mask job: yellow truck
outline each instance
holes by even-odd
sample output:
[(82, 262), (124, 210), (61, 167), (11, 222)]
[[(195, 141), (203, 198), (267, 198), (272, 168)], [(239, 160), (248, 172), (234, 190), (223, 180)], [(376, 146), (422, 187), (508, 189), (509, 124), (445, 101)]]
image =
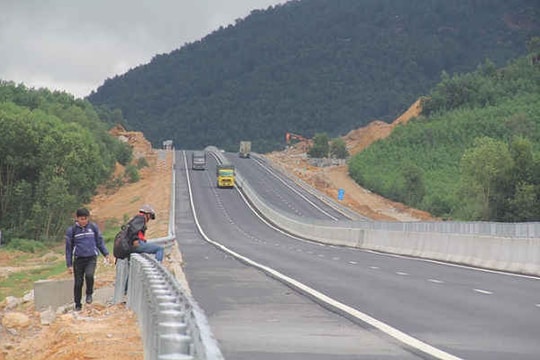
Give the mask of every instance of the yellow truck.
[(218, 164), (216, 168), (217, 182), (217, 188), (233, 188), (235, 184), (235, 170), (234, 165), (228, 164)]

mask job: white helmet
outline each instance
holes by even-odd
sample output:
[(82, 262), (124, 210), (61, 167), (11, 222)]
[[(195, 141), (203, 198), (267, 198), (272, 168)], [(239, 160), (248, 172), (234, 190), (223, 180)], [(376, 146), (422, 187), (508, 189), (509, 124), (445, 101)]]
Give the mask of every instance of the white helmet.
[(144, 205), (143, 204), (139, 210), (139, 212), (145, 214), (149, 214), (151, 219), (154, 220), (155, 218), (155, 211), (151, 205), (147, 204)]

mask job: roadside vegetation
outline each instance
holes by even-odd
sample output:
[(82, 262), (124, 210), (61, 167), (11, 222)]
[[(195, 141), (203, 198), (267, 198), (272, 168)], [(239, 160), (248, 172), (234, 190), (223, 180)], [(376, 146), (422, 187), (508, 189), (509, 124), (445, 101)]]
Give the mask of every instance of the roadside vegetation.
[[(129, 145), (120, 141), (108, 133), (109, 121), (123, 122), (120, 113), (96, 108), (86, 100), (75, 99), (67, 93), (50, 91), (46, 89), (29, 89), (22, 85), (0, 81), (0, 157), (0, 227), (3, 245), (15, 239), (26, 239), (49, 243), (61, 238), (65, 229), (72, 221), (74, 209), (90, 201), (98, 186), (107, 182), (115, 169), (116, 164), (128, 165), (132, 159), (132, 150)], [(129, 181), (134, 182), (139, 180), (138, 167), (129, 168)]]
[(361, 185), (383, 196), (429, 212), (436, 216), (457, 220), (475, 220), (513, 222), (540, 220), (540, 107), (540, 64), (537, 59), (540, 52), (540, 39), (535, 37), (529, 44), (530, 55), (516, 60), (505, 67), (498, 69), (488, 60), (475, 71), (451, 76), (443, 73), (441, 81), (424, 100), (422, 115), (396, 128), (388, 138), (377, 142), (351, 159), (349, 165), (350, 175)]

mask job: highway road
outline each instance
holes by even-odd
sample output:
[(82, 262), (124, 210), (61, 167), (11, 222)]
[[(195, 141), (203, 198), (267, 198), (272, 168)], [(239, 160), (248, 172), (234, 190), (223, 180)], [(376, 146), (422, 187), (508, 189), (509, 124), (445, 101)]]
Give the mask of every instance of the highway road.
[[(185, 272), (195, 299), (207, 313), (210, 324), (227, 359), (406, 359), (425, 358), (460, 359), (539, 359), (540, 343), (536, 340), (540, 329), (540, 283), (538, 278), (486, 271), (448, 264), (315, 243), (292, 237), (272, 227), (257, 215), (236, 189), (217, 189), (215, 185), (215, 160), (210, 156), (207, 171), (193, 171), (183, 164), (183, 153), (179, 152), (177, 159), (177, 237), (185, 262)], [(252, 184), (264, 184), (254, 159), (240, 159), (246, 163), (239, 165), (242, 176)], [(275, 188), (265, 195), (277, 204), (293, 197), (274, 195), (286, 193), (289, 186), (283, 185), (283, 189)], [(295, 215), (308, 216), (309, 207), (300, 196), (294, 200), (294, 209), (303, 209)], [(309, 199), (316, 204), (318, 199)]]
[(253, 188), (262, 199), (268, 204), (284, 212), (295, 216), (320, 220), (336, 221), (343, 220), (349, 220), (349, 218), (342, 213), (336, 210), (336, 206), (329, 206), (326, 202), (322, 202), (320, 198), (300, 187), (293, 181), (280, 172), (274, 169), (262, 159), (254, 154), (250, 159), (240, 158), (235, 154), (228, 153), (226, 156), (228, 161), (233, 164), (237, 170), (244, 178), (257, 180), (251, 182)]

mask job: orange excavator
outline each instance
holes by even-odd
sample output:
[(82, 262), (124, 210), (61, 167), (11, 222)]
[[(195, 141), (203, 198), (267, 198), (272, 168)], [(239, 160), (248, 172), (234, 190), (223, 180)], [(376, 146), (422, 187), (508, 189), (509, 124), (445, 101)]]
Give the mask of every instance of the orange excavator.
[(308, 139), (300, 135), (288, 132), (285, 134), (286, 144), (290, 146), (291, 140), (305, 141), (308, 141)]

